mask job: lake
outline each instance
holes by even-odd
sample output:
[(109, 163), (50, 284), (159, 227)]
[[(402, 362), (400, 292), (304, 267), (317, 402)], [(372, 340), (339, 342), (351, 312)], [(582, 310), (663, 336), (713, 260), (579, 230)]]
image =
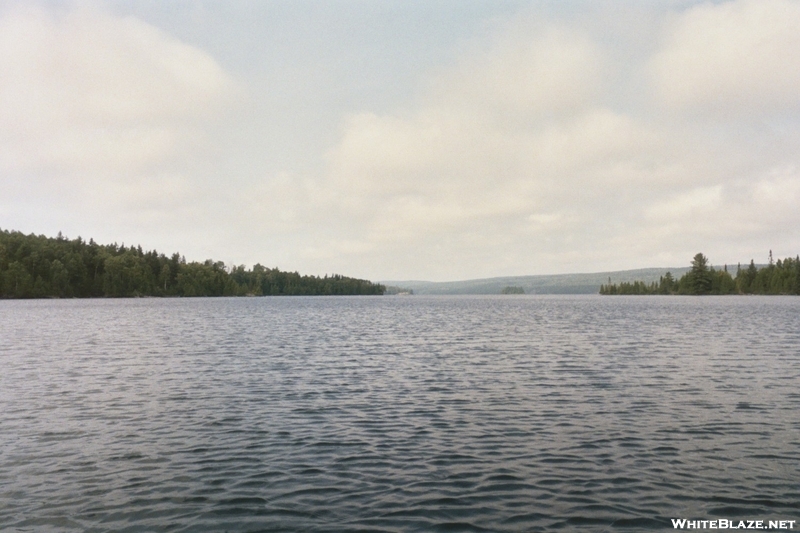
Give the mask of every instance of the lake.
[(672, 529), (671, 519), (800, 520), (800, 297), (607, 297), (591, 296), (321, 297), (0, 301), (0, 531), (174, 531), (178, 532), (257, 531), (639, 531)]

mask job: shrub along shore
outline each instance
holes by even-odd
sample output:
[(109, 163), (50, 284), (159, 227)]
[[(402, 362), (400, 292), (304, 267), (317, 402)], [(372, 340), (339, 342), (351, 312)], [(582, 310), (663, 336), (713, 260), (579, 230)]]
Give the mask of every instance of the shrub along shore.
[(178, 252), (169, 257), (154, 251), (143, 251), (141, 246), (100, 245), (91, 240), (87, 242), (80, 238), (69, 240), (60, 234), (55, 238), (24, 234), (14, 231), (0, 230), (0, 298), (97, 297), (185, 296), (340, 295), (379, 295), (384, 293), (386, 287), (369, 281), (338, 275), (320, 277), (282, 271), (257, 264), (250, 270), (243, 265), (230, 268), (220, 261), (188, 262)]
[(730, 275), (726, 264), (721, 271), (709, 266), (707, 257), (700, 253), (696, 254), (691, 262), (692, 269), (677, 280), (668, 272), (657, 282), (647, 283), (639, 281), (631, 282), (601, 284), (600, 295), (633, 295), (670, 294), (707, 295), (747, 294), (777, 295), (781, 294), (800, 295), (800, 257), (774, 261), (770, 250), (768, 265), (758, 269), (752, 260), (746, 269), (738, 265), (735, 276)]

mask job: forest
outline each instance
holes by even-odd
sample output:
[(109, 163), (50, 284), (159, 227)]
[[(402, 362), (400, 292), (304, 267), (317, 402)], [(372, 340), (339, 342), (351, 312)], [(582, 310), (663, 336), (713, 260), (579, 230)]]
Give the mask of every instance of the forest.
[(369, 281), (337, 275), (318, 277), (283, 271), (257, 264), (248, 270), (244, 265), (229, 267), (219, 261), (189, 262), (177, 252), (168, 257), (155, 251), (143, 251), (141, 246), (102, 245), (79, 238), (69, 240), (60, 234), (55, 238), (0, 229), (0, 298), (46, 298), (210, 296), (323, 295), (382, 295), (386, 287)]
[(770, 250), (768, 264), (758, 269), (752, 259), (747, 268), (737, 267), (735, 275), (731, 275), (726, 264), (720, 271), (709, 265), (708, 258), (701, 253), (696, 254), (691, 262), (691, 269), (679, 279), (675, 279), (669, 271), (656, 282), (648, 283), (638, 281), (630, 282), (601, 284), (600, 294), (609, 295), (652, 295), (656, 294), (707, 295), (750, 294), (773, 295), (800, 295), (800, 257), (774, 261)]

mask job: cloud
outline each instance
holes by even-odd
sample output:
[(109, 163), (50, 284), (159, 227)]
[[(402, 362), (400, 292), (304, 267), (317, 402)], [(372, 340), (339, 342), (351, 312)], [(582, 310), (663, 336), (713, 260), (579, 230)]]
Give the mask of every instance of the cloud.
[[(209, 256), (251, 264), (257, 261), (310, 273), (340, 272), (377, 279), (406, 278), (448, 279), (685, 264), (699, 250), (718, 262), (750, 259), (765, 247), (780, 254), (796, 254), (800, 239), (792, 229), (800, 226), (800, 127), (796, 110), (797, 78), (797, 2), (739, 0), (694, 5), (665, 17), (666, 6), (642, 14), (649, 32), (635, 26), (643, 6), (619, 19), (609, 11), (597, 20), (618, 20), (612, 37), (605, 25), (564, 12), (557, 18), (527, 11), (493, 25), (436, 68), (418, 72), (417, 91), (390, 105), (354, 105), (341, 117), (339, 134), (326, 143), (275, 142), (323, 134), (309, 129), (314, 121), (271, 120), (276, 109), (302, 109), (304, 116), (331, 116), (343, 109), (338, 95), (326, 100), (301, 80), (297, 91), (270, 92), (270, 76), (278, 61), (243, 84), (205, 51), (182, 42), (139, 19), (90, 10), (54, 11), (24, 8), (3, 12), (0, 22), (0, 106), (0, 216), (15, 221), (47, 220), (69, 232), (63, 220), (100, 240), (134, 240), (201, 259)], [(336, 69), (325, 69), (312, 76), (320, 84)], [(347, 87), (346, 79), (327, 79), (332, 85)], [(278, 70), (274, 78), (297, 80)]]
[(507, 27), (486, 46), (472, 50), (460, 59), (455, 67), (434, 78), (431, 84), (435, 98), (456, 112), (483, 113), (485, 118), (515, 124), (540, 117), (574, 113), (591, 105), (603, 87), (605, 60), (602, 50), (582, 31), (555, 25), (544, 27), (531, 26), (525, 18)]
[(709, 210), (719, 210), (722, 203), (722, 188), (719, 184), (711, 187), (702, 187), (679, 193), (664, 201), (656, 202), (648, 206), (644, 216), (660, 225), (668, 225), (673, 226), (676, 222), (680, 222), (677, 228), (673, 227), (672, 230), (683, 231), (685, 225), (701, 223)]
[(657, 96), (669, 106), (685, 107), (706, 112), (745, 113), (763, 112), (774, 113), (798, 109), (800, 84), (800, 3), (789, 0), (740, 0), (716, 4), (706, 3), (693, 7), (678, 15), (666, 28), (663, 47), (652, 59), (650, 66)]
[(0, 168), (7, 173), (37, 171), (62, 175), (76, 171), (109, 173), (139, 169), (173, 156), (195, 134), (192, 125), (211, 116), (228, 102), (236, 89), (236, 83), (210, 56), (133, 17), (119, 17), (95, 10), (76, 10), (62, 13), (31, 7), (16, 7), (0, 14), (0, 83)]
[(124, 17), (92, 8), (47, 9), (21, 5), (0, 12), (0, 175), (0, 217), (6, 227), (85, 235), (101, 241), (136, 241), (163, 249), (203, 249), (191, 241), (216, 238), (218, 214), (215, 205), (225, 201), (224, 186), (209, 185), (207, 177), (215, 151), (214, 128), (246, 95), (245, 87), (204, 51), (184, 43), (135, 17)]
[[(512, 200), (516, 193), (508, 190), (531, 180), (529, 168), (532, 163), (544, 169), (567, 150), (573, 150), (569, 161), (580, 165), (575, 156), (592, 159), (614, 150), (614, 137), (607, 135), (607, 129), (626, 129), (625, 119), (608, 111), (590, 108), (588, 96), (598, 83), (598, 51), (580, 34), (571, 37), (561, 30), (513, 44), (507, 36), (487, 51), (463, 59), (459, 65), (436, 77), (432, 89), (412, 112), (396, 114), (363, 113), (350, 117), (345, 125), (340, 142), (329, 155), (331, 177), (337, 188), (387, 200), (420, 196), (436, 201), (438, 208), (447, 208), (444, 204), (460, 204), (463, 217), (520, 209)], [(583, 137), (571, 144), (569, 128), (577, 128)], [(506, 196), (488, 209), (487, 200), (496, 195)]]
[[(794, 103), (789, 94), (800, 68), (784, 73), (798, 40), (785, 21), (773, 26), (777, 18), (792, 18), (796, 4), (746, 1), (690, 8), (664, 27), (669, 37), (642, 59), (641, 68), (618, 69), (619, 51), (603, 45), (579, 27), (539, 24), (536, 32), (520, 31), (527, 23), (514, 22), (491, 41), (469, 50), (455, 65), (435, 74), (414, 106), (387, 113), (360, 113), (347, 118), (339, 144), (329, 153), (329, 173), (318, 183), (330, 201), (331, 225), (348, 238), (346, 250), (325, 237), (310, 246), (318, 258), (329, 260), (354, 253), (353, 240), (363, 244), (363, 253), (353, 264), (396, 253), (414, 260), (378, 262), (392, 276), (419, 268), (433, 276), (468, 277), (498, 274), (498, 264), (519, 273), (646, 266), (669, 260), (681, 265), (697, 248), (713, 255), (745, 253), (770, 226), (765, 221), (799, 224), (798, 216), (778, 207), (796, 196), (797, 173), (773, 175), (775, 168), (794, 168), (798, 138), (794, 125), (776, 150), (755, 150), (770, 137), (747, 122), (729, 133), (715, 119), (696, 121), (692, 116), (661, 115), (658, 104), (642, 107), (639, 101), (619, 105), (610, 88), (644, 86), (650, 74), (671, 105), (692, 106), (737, 105), (754, 100), (753, 113)], [(738, 31), (744, 40), (730, 47), (735, 55), (763, 41), (761, 53), (776, 54), (765, 63), (752, 53), (740, 63), (723, 60)], [(712, 77), (704, 77), (711, 64), (725, 64)], [(721, 77), (731, 86), (714, 86)]]

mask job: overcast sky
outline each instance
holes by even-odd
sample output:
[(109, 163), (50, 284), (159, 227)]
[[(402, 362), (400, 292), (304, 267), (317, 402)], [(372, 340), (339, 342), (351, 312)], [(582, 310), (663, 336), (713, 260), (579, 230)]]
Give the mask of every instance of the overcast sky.
[(0, 228), (131, 244), (201, 260), (212, 258), (231, 264), (263, 264), (308, 274), (340, 273), (377, 280), (400, 279), (452, 280), (495, 276), (599, 271), (654, 266), (684, 266), (700, 250), (717, 265), (798, 254), (800, 241), (800, 1), (744, 0), (709, 2), (435, 0), (429, 1), (260, 1), (0, 2)]

